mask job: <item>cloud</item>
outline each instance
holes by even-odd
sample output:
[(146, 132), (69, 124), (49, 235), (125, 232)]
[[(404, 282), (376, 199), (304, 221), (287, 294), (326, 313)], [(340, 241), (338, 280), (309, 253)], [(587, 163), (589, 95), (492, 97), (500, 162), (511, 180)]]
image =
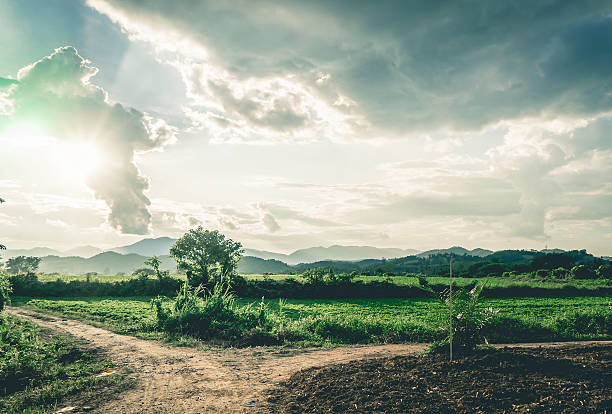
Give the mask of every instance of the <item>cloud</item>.
[(52, 54), (20, 70), (16, 82), (1, 95), (10, 105), (0, 116), (0, 130), (6, 130), (17, 126), (32, 125), (43, 130), (45, 134), (67, 141), (90, 143), (105, 161), (88, 179), (86, 184), (93, 190), (95, 197), (104, 201), (110, 209), (109, 224), (127, 234), (148, 234), (151, 218), (149, 208), (150, 202), (145, 193), (149, 185), (147, 178), (141, 175), (134, 161), (134, 154), (159, 149), (175, 140), (175, 130), (163, 121), (136, 110), (111, 101), (104, 90), (91, 83), (91, 78), (97, 73), (97, 69), (91, 66), (89, 61), (81, 57), (73, 47), (67, 46), (55, 50)]
[[(609, 2), (597, 1), (580, 4), (559, 0), (516, 3), (479, 1), (427, 2), (388, 1), (373, 7), (370, 2), (356, 1), (350, 3), (317, 1), (256, 2), (184, 1), (180, 7), (162, 0), (88, 0), (88, 4), (122, 26), (133, 38), (152, 43), (162, 58), (180, 68), (191, 96), (207, 109), (190, 108), (191, 113), (216, 134), (229, 140), (234, 133), (244, 140), (276, 131), (275, 137), (296, 139), (314, 132), (325, 138), (370, 138), (404, 136), (418, 131), (453, 130), (477, 130), (500, 121), (525, 118), (589, 117), (612, 110), (612, 46), (612, 23)], [(449, 141), (445, 146), (459, 144)]]

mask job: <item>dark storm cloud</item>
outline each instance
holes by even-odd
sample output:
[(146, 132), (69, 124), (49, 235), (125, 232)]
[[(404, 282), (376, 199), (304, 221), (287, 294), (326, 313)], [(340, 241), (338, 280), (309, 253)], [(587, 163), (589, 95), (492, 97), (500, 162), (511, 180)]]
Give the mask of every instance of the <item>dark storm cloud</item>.
[[(301, 81), (317, 89), (321, 98), (333, 103), (340, 95), (349, 97), (375, 130), (391, 135), (438, 128), (475, 129), (500, 120), (531, 116), (583, 116), (612, 110), (612, 7), (608, 1), (526, 1), (504, 2), (480, 1), (384, 1), (320, 1), (250, 2), (194, 1), (170, 2), (162, 1), (90, 0), (90, 4), (102, 11), (101, 4), (109, 3), (137, 23), (177, 30), (205, 46), (216, 61), (237, 78), (266, 77), (293, 74)], [(300, 126), (302, 116), (281, 110), (279, 122), (288, 128)], [(328, 81), (317, 84), (319, 74), (330, 74)]]

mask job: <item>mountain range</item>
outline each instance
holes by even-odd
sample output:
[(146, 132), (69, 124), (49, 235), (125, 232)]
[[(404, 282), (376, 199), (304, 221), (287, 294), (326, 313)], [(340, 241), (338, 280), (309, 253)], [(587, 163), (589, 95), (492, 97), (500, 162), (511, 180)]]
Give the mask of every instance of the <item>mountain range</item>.
[[(42, 257), (40, 271), (44, 273), (77, 274), (91, 272), (103, 274), (130, 273), (143, 266), (146, 259), (154, 255), (159, 256), (162, 261), (162, 268), (172, 271), (176, 270), (176, 264), (169, 254), (169, 250), (176, 240), (169, 237), (147, 238), (132, 244), (103, 250), (93, 246), (83, 246), (65, 251), (60, 251), (44, 247), (8, 250), (1, 252), (3, 260), (20, 255)], [(426, 259), (431, 256), (451, 253), (458, 256), (467, 256), (483, 258), (493, 254), (503, 256), (504, 252), (495, 252), (480, 248), (469, 250), (459, 246), (454, 246), (447, 249), (435, 249), (422, 252), (412, 249), (388, 248), (380, 248), (369, 246), (349, 246), (334, 245), (327, 247), (315, 247), (300, 249), (288, 254), (252, 249), (245, 249), (244, 256), (239, 263), (239, 273), (283, 273), (308, 267), (309, 264), (329, 266), (331, 262), (344, 262), (349, 268), (353, 262), (401, 258), (411, 256), (414, 260)], [(564, 251), (557, 249), (546, 249), (542, 253), (559, 253)]]

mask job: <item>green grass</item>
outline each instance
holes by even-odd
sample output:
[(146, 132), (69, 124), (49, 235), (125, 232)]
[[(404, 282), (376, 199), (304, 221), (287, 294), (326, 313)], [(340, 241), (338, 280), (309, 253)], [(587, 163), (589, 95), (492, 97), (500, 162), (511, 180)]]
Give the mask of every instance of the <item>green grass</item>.
[[(282, 317), (278, 316), (279, 300), (267, 301), (268, 307), (289, 333), (287, 337), (316, 344), (335, 343), (432, 341), (441, 335), (436, 326), (444, 309), (437, 299), (405, 299), (283, 300)], [(574, 339), (611, 339), (609, 320), (612, 314), (611, 301), (609, 297), (529, 298), (481, 299), (481, 306), (499, 309), (502, 322), (490, 336), (498, 342)], [(155, 316), (148, 297), (124, 298), (37, 299), (29, 298), (14, 298), (13, 303), (19, 306), (60, 313), (75, 318), (93, 322), (119, 333), (148, 337), (161, 338), (163, 334), (155, 330)], [(576, 315), (587, 315), (591, 324), (594, 317), (598, 321), (598, 326), (571, 331), (572, 324), (583, 323), (574, 321)], [(237, 304), (243, 306), (259, 302), (247, 299), (238, 299)], [(510, 326), (506, 336), (504, 324)], [(165, 300), (164, 305), (169, 306), (170, 300)]]
[[(612, 286), (612, 280), (605, 279), (583, 280), (541, 280), (519, 276), (515, 278), (486, 278), (488, 287), (524, 286), (546, 288), (555, 288), (561, 285), (567, 284), (578, 287), (590, 287), (594, 288), (599, 287)], [(389, 280), (398, 285), (407, 286), (419, 286), (419, 282), (417, 277), (407, 276), (394, 276), (390, 277), (380, 276), (358, 276), (353, 280), (360, 280), (365, 282)], [(240, 275), (249, 280), (263, 280), (267, 279), (279, 281), (287, 279), (293, 279), (304, 282), (304, 278), (300, 275), (281, 274), (275, 275), (247, 274), (249, 275)], [(61, 275), (39, 274), (38, 279), (42, 282), (54, 281), (59, 279), (68, 282), (75, 280), (83, 281), (87, 280), (87, 275)], [(89, 277), (90, 281), (111, 282), (135, 279), (139, 276), (131, 275), (97, 275)], [(461, 277), (452, 279), (457, 286), (465, 286), (477, 282), (481, 282), (485, 279), (479, 278), (469, 278)], [(427, 277), (426, 279), (433, 284), (449, 284), (449, 277)], [(171, 277), (186, 280), (184, 275), (176, 274), (172, 274)], [(155, 275), (148, 278), (154, 279)]]
[(111, 365), (103, 360), (95, 351), (85, 350), (66, 338), (58, 337), (50, 338), (45, 336), (41, 330), (32, 323), (11, 315), (4, 314), (0, 316), (0, 412), (13, 413), (54, 411), (58, 403), (67, 397), (77, 395), (84, 396), (102, 388), (111, 388), (117, 391), (128, 384), (121, 375), (96, 376), (97, 374), (111, 370)]

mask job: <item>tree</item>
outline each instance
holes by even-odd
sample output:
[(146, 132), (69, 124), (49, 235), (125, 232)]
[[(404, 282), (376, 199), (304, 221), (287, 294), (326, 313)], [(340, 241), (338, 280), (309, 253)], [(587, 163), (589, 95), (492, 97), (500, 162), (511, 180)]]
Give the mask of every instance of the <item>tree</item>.
[(143, 263), (147, 266), (150, 266), (153, 270), (155, 275), (157, 276), (158, 280), (161, 280), (169, 275), (169, 272), (167, 271), (160, 270), (161, 260), (156, 256), (152, 256), (152, 257), (148, 259)]
[(6, 269), (9, 274), (27, 274), (36, 272), (40, 263), (41, 259), (40, 257), (24, 256), (18, 256), (13, 258), (8, 259), (6, 263)]
[(208, 285), (215, 281), (228, 281), (235, 272), (237, 264), (243, 252), (241, 243), (231, 240), (217, 230), (211, 231), (205, 230), (201, 226), (191, 230), (177, 240), (170, 250), (170, 255), (175, 258), (179, 270), (186, 272), (188, 282), (191, 286)]

